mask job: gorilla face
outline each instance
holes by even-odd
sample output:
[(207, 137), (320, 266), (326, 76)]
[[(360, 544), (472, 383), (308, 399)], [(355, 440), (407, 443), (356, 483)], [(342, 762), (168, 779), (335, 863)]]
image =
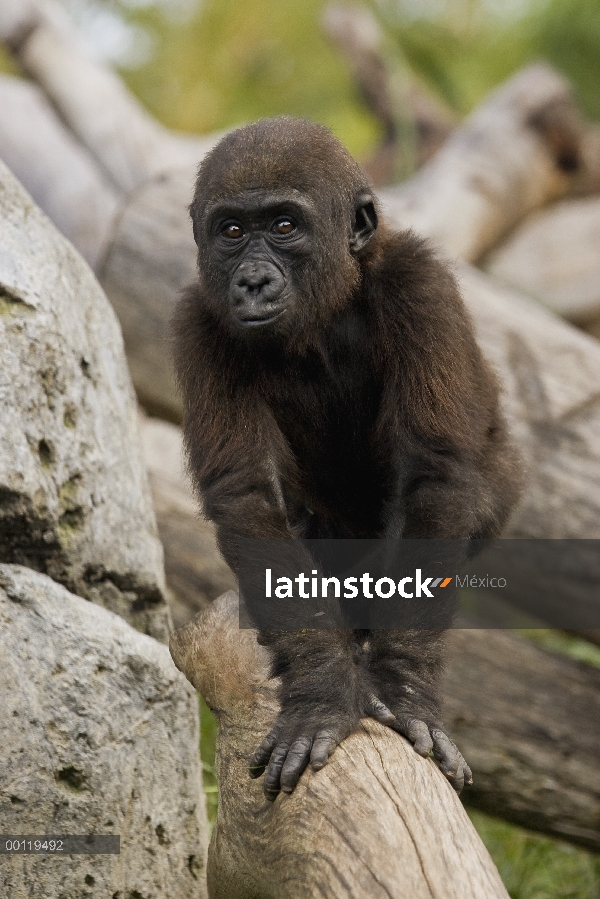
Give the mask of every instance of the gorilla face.
[(315, 238), (313, 224), (316, 212), (308, 199), (285, 192), (272, 193), (259, 190), (249, 190), (230, 199), (216, 203), (207, 216), (207, 232), (208, 253), (233, 325), (239, 329), (247, 331), (285, 329), (303, 293), (302, 271), (313, 255)]
[[(347, 214), (347, 221), (341, 223), (333, 217), (327, 203), (286, 188), (279, 190), (251, 189), (210, 204), (206, 212), (206, 220), (199, 243), (205, 270), (218, 298), (221, 316), (225, 314), (231, 326), (239, 333), (252, 333), (257, 337), (292, 336), (296, 328), (302, 329), (339, 305), (338, 297), (348, 296), (355, 282), (357, 265), (353, 258), (374, 233), (377, 223), (373, 200), (370, 194), (361, 193)], [(324, 289), (329, 298), (327, 303), (323, 302)]]

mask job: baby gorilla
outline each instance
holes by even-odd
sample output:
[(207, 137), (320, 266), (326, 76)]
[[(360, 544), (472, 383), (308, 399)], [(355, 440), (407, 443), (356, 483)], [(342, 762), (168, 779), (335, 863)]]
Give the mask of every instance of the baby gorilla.
[[(450, 271), (412, 232), (392, 232), (381, 222), (377, 202), (366, 176), (336, 139), (324, 127), (285, 117), (261, 121), (228, 134), (209, 154), (200, 167), (191, 213), (198, 252), (198, 280), (181, 299), (174, 320), (176, 370), (184, 401), (184, 434), (190, 466), (207, 515), (216, 523), (220, 551), (235, 572), (238, 568), (238, 546), (242, 538), (286, 539), (297, 572), (317, 567), (300, 538), (482, 538), (498, 536), (518, 495), (519, 465), (498, 406), (498, 386), (476, 344), (473, 328)], [(441, 634), (428, 631), (355, 631), (339, 629), (272, 631), (261, 628), (258, 639), (271, 650), (273, 675), (281, 678), (279, 718), (250, 763), (253, 776), (263, 774), (266, 797), (293, 790), (308, 763), (320, 769), (339, 742), (356, 728), (361, 717), (372, 716), (407, 737), (422, 756), (432, 752), (455, 789), (472, 780), (468, 765), (440, 725), (437, 685), (441, 668)], [(250, 592), (246, 600), (260, 628), (260, 614)]]

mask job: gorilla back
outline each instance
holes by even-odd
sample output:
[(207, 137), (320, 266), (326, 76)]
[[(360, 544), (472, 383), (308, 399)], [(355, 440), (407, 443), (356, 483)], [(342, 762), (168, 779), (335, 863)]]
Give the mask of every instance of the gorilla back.
[[(198, 281), (183, 296), (174, 319), (176, 370), (184, 401), (184, 432), (190, 467), (207, 514), (216, 524), (220, 550), (235, 571), (241, 537), (287, 539), (300, 572), (316, 567), (298, 537), (481, 538), (498, 536), (519, 494), (519, 464), (499, 408), (498, 386), (477, 345), (471, 323), (449, 269), (413, 232), (393, 233), (382, 223), (372, 187), (354, 160), (325, 128), (286, 117), (261, 121), (227, 135), (201, 163), (191, 213), (198, 254)], [(471, 777), (469, 768), (440, 725), (436, 687), (441, 664), (440, 634), (373, 631), (357, 634), (336, 629), (297, 633), (260, 631), (259, 638), (271, 648), (274, 675), (281, 677), (281, 714), (251, 761), (252, 774), (263, 774), (267, 798), (293, 789), (306, 765), (321, 768), (337, 744), (356, 727), (361, 716), (371, 715), (408, 737), (421, 755), (433, 753), (457, 790)]]

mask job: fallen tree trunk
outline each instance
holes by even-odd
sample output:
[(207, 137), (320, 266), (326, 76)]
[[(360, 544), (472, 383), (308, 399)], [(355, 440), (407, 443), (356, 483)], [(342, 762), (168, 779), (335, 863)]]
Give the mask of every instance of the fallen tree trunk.
[(236, 579), (217, 549), (214, 525), (200, 514), (184, 474), (181, 435), (180, 429), (166, 422), (142, 416), (140, 422), (140, 432), (160, 538), (164, 548), (165, 571), (170, 592), (170, 604), (174, 625), (179, 628), (206, 607), (220, 594), (236, 587)]
[(268, 680), (268, 655), (257, 643), (254, 632), (238, 629), (237, 595), (229, 593), (220, 598), (204, 614), (171, 636), (171, 652), (176, 665), (205, 697), (219, 719), (217, 759), (219, 802), (217, 821), (209, 849), (208, 880), (210, 899), (303, 899), (307, 896), (348, 897), (355, 899), (389, 899), (410, 896), (416, 899), (505, 899), (508, 895), (490, 858), (456, 796), (431, 759), (421, 759), (404, 739), (373, 721), (364, 721), (361, 730), (343, 742), (322, 772), (305, 772), (293, 794), (280, 796), (273, 804), (264, 799), (261, 782), (249, 779), (247, 760), (277, 714), (273, 682)]
[(445, 722), (473, 770), (475, 784), (464, 791), (465, 801), (470, 805), (528, 828), (576, 843), (600, 853), (600, 670), (539, 649), (521, 637), (505, 632), (486, 630), (455, 630), (450, 633), (448, 643), (448, 662), (443, 689)]
[(21, 78), (0, 75), (0, 157), (57, 227), (71, 242), (92, 268), (96, 270), (104, 257), (124, 195), (110, 180), (94, 158), (59, 118), (39, 87)]
[(383, 32), (371, 10), (366, 7), (339, 3), (326, 5), (323, 17), (323, 27), (327, 36), (339, 49), (352, 73), (364, 102), (381, 125), (383, 134), (382, 141), (369, 159), (361, 164), (375, 185), (384, 184), (407, 177), (434, 155), (448, 137), (456, 123), (453, 114), (430, 94), (409, 69), (396, 48), (387, 48)]
[(514, 231), (503, 244), (494, 250), (484, 262), (484, 269), (501, 283), (532, 296), (548, 308), (584, 328), (600, 318), (600, 196), (563, 200), (531, 216)]
[[(448, 662), (443, 684), (444, 720), (474, 772), (474, 784), (462, 793), (467, 804), (520, 825), (600, 852), (600, 783), (596, 774), (600, 763), (600, 670), (541, 650), (517, 635), (495, 631), (455, 630), (448, 637)], [(382, 771), (374, 788), (369, 778), (383, 766), (394, 783), (390, 791), (403, 790), (399, 808), (414, 808), (414, 797), (407, 794), (417, 784), (423, 789), (419, 764), (405, 741), (371, 721), (364, 727), (381, 752), (372, 758), (373, 746), (365, 743), (363, 732), (344, 742), (322, 773), (304, 776), (301, 792), (278, 800), (274, 808), (263, 801), (260, 784), (247, 778), (247, 760), (276, 715), (271, 684), (265, 684), (265, 653), (256, 643), (253, 632), (238, 629), (236, 595), (230, 592), (171, 638), (171, 651), (176, 663), (216, 711), (219, 721), (218, 768), (220, 791), (219, 816), (208, 866), (217, 878), (239, 857), (256, 872), (264, 862), (261, 830), (251, 833), (251, 820), (278, 835), (267, 864), (279, 864), (286, 851), (286, 833), (301, 852), (311, 853), (311, 836), (301, 835), (299, 845), (294, 830), (308, 810), (319, 816), (321, 807), (344, 808), (339, 831), (352, 837), (353, 850), (366, 862), (374, 850), (368, 838), (342, 822), (354, 819), (354, 796), (371, 797), (356, 820), (373, 815), (374, 820), (396, 820), (396, 812), (387, 806), (391, 796), (380, 796)], [(419, 817), (439, 814), (442, 792), (424, 798)], [(339, 835), (331, 834), (333, 858), (338, 852)], [(231, 856), (224, 858), (224, 842), (230, 847)], [(384, 858), (393, 848), (384, 842)]]
[(130, 199), (123, 209), (112, 235), (112, 241), (97, 275), (121, 322), (128, 361), (140, 402), (150, 413), (172, 421), (179, 421), (181, 417), (181, 402), (175, 388), (169, 349), (169, 323), (180, 292), (196, 276), (196, 250), (187, 208), (192, 197), (195, 174), (195, 166), (186, 166), (160, 175), (144, 184)]
[(600, 347), (597, 342), (527, 299), (498, 285), (476, 269), (460, 264), (457, 271), (464, 298), (473, 317), (480, 342), (485, 354), (501, 376), (507, 415), (524, 457), (527, 473), (525, 493), (507, 529), (506, 536), (549, 538), (599, 538), (600, 533)]
[(162, 170), (187, 163), (197, 163), (214, 140), (170, 132), (145, 111), (114, 72), (92, 60), (61, 7), (53, 0), (3, 0), (0, 9), (0, 38), (11, 50), (21, 66), (42, 88), (72, 132), (94, 157), (101, 168), (117, 189), (128, 193)]
[(580, 167), (583, 125), (566, 81), (546, 65), (536, 64), (523, 69), (496, 91), (453, 133), (433, 159), (408, 182), (382, 193), (387, 213), (397, 223), (429, 237), (451, 255), (474, 263), (525, 216), (551, 200), (565, 195), (572, 188), (574, 172)]

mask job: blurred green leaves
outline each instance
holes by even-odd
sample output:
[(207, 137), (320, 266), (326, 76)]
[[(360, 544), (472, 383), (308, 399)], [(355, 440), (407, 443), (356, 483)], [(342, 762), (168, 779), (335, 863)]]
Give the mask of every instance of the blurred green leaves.
[(529, 833), (524, 830), (478, 812), (469, 811), (469, 815), (495, 863), (503, 881), (512, 899), (600, 899), (600, 858), (570, 845)]
[(320, 23), (324, 0), (285, 2), (278, 0), (204, 0), (186, 23), (171, 21), (160, 8), (126, 10), (129, 19), (145, 27), (152, 37), (154, 48), (151, 58), (138, 68), (123, 73), (130, 86), (155, 115), (169, 127), (203, 133), (224, 129), (265, 116), (285, 113), (308, 117), (326, 124), (360, 157), (377, 140), (378, 124), (362, 106), (345, 65), (323, 35)]
[(564, 73), (572, 81), (586, 114), (600, 120), (600, 2), (596, 0), (523, 0), (520, 4), (486, 0), (452, 0), (437, 3), (438, 14), (426, 16), (410, 15), (401, 11), (418, 5), (400, 0), (371, 0), (371, 5), (394, 38), (409, 64), (453, 109), (462, 114), (469, 112), (486, 94), (518, 68), (534, 60), (545, 59)]

